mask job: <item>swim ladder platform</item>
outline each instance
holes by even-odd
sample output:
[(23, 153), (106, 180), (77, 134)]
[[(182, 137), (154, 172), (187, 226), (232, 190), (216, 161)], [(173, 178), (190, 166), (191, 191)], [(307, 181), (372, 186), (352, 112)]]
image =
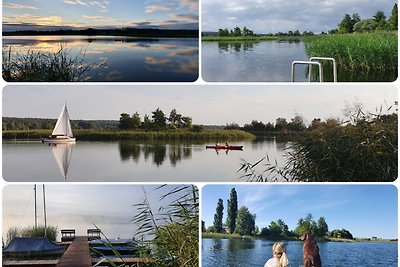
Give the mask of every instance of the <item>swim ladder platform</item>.
[(337, 82), (337, 66), (336, 61), (334, 58), (324, 57), (312, 57), (307, 61), (294, 61), (292, 62), (291, 75), (291, 82), (295, 82), (295, 66), (299, 64), (304, 65), (308, 65), (309, 69), (309, 73), (308, 77), (309, 82), (311, 82), (312, 67), (313, 65), (318, 66), (319, 74), (319, 82), (323, 82), (324, 81), (323, 76), (323, 69), (322, 65), (320, 61), (331, 61), (332, 63), (333, 75), (334, 81), (332, 82)]

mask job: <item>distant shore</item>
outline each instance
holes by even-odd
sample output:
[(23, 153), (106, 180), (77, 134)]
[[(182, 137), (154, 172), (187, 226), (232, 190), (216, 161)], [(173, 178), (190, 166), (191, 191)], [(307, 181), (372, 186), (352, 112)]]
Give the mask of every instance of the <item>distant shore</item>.
[[(274, 239), (262, 238), (258, 236), (241, 236), (238, 234), (233, 234), (211, 233), (202, 233), (202, 238), (209, 239), (262, 239), (274, 241), (275, 241), (279, 239)], [(320, 242), (372, 242), (393, 243), (398, 242), (398, 239), (391, 239), (369, 238), (356, 238), (352, 239), (336, 238), (328, 238)], [(294, 238), (287, 238), (285, 239), (280, 239), (278, 240), (290, 241), (299, 241), (298, 239)]]
[(117, 29), (94, 29), (90, 28), (83, 30), (69, 30), (35, 31), (30, 30), (22, 31), (2, 31), (3, 36), (27, 36), (48, 35), (46, 36), (63, 35), (67, 36), (70, 35), (100, 36), (115, 36), (138, 37), (162, 37), (185, 38), (199, 38), (199, 30), (171, 29), (137, 29), (133, 28)]
[[(88, 141), (92, 141), (137, 140), (141, 141), (152, 140), (172, 140), (176, 141), (183, 140), (191, 140), (189, 141), (198, 140), (212, 140), (221, 142), (251, 139), (255, 138), (254, 135), (244, 131), (238, 130), (214, 130), (204, 129), (198, 132), (189, 130), (176, 130), (154, 131), (141, 131), (109, 130), (74, 130), (74, 136), (77, 140)], [(3, 140), (40, 140), (47, 137), (51, 134), (51, 130), (21, 130), (3, 131), (2, 134)]]

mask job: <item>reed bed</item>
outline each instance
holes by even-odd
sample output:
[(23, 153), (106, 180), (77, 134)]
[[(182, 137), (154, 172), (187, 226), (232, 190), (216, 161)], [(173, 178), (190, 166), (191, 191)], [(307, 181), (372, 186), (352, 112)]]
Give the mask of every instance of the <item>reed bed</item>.
[(338, 64), (338, 68), (349, 70), (362, 70), (368, 72), (376, 71), (385, 72), (397, 72), (398, 64), (398, 41), (397, 32), (375, 32), (377, 33), (349, 34), (344, 34), (326, 35), (315, 37), (304, 38), (306, 45), (306, 51), (309, 56), (331, 57), (335, 58)]
[(3, 49), (3, 61), (2, 63), (3, 77), (6, 81), (13, 82), (77, 82), (90, 80), (92, 78), (87, 74), (94, 65), (85, 63), (85, 55), (81, 51), (82, 56), (70, 57), (70, 51), (62, 46), (61, 45), (58, 51), (53, 53), (36, 51), (29, 50), (26, 54), (13, 53), (11, 47)]
[[(74, 130), (74, 136), (79, 140), (93, 141), (97, 140), (101, 141), (122, 140), (137, 140), (141, 141), (156, 140), (176, 141), (185, 140), (200, 140), (204, 141), (208, 140), (221, 141), (221, 142), (239, 140), (255, 138), (255, 136), (249, 133), (239, 130), (204, 130), (200, 132), (195, 132), (187, 130), (155, 131), (106, 131), (84, 130)], [(3, 139), (17, 139), (32, 140), (44, 138), (50, 135), (51, 131), (49, 130), (14, 130), (12, 131), (3, 131)]]

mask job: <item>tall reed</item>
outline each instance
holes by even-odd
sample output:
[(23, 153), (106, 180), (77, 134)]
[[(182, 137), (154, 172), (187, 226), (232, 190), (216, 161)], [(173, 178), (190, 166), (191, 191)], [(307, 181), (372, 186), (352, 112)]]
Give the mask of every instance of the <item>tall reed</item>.
[(397, 32), (378, 32), (374, 33), (367, 33), (359, 34), (355, 33), (351, 34), (346, 34), (324, 35), (316, 37), (305, 38), (307, 54), (310, 56), (329, 57), (335, 58), (338, 64), (338, 68), (345, 69), (350, 71), (358, 69), (368, 72), (376, 71), (387, 72), (395, 71), (397, 74), (398, 62), (398, 41)]
[(88, 73), (94, 65), (85, 63), (85, 54), (81, 52), (82, 56), (70, 57), (70, 51), (62, 46), (61, 45), (58, 51), (53, 53), (37, 52), (30, 50), (25, 54), (12, 53), (12, 48), (10, 47), (3, 49), (3, 64), (2, 62), (3, 77), (6, 81), (13, 82), (74, 82), (90, 80), (91, 78)]

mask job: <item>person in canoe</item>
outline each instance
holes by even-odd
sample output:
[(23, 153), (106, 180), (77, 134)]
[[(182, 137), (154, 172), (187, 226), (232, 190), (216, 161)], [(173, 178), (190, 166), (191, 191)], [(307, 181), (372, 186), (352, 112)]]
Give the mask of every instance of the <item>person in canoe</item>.
[(226, 147), (229, 147), (229, 145), (227, 141), (225, 144)]

